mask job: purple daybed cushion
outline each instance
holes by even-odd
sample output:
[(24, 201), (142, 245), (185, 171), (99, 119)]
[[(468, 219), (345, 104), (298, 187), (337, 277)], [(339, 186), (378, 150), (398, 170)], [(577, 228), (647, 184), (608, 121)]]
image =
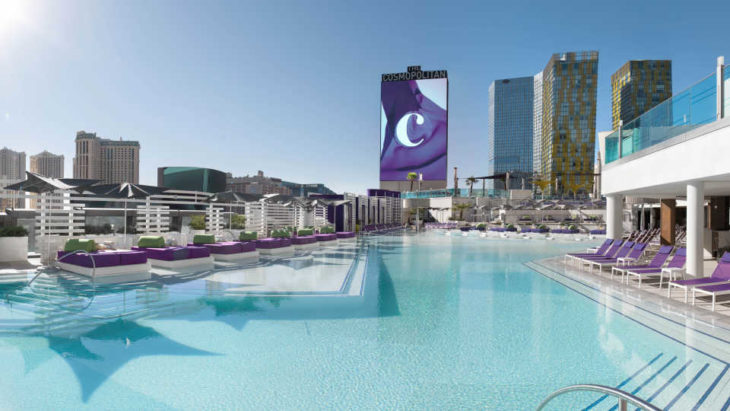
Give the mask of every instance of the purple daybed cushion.
[(143, 264), (147, 263), (148, 259), (147, 254), (142, 251), (118, 251), (120, 265), (128, 265)]
[(201, 246), (188, 246), (187, 248), (189, 252), (189, 258), (201, 258), (208, 257), (211, 255), (210, 251), (207, 247)]
[(336, 235), (337, 238), (353, 238), (355, 237), (355, 233), (353, 232), (337, 232)]
[(314, 235), (309, 235), (311, 236), (307, 236), (295, 237), (291, 239), (292, 244), (299, 245), (309, 244), (316, 243), (316, 239)]
[(315, 237), (317, 241), (329, 241), (336, 240), (337, 238), (336, 234), (317, 234), (313, 236)]

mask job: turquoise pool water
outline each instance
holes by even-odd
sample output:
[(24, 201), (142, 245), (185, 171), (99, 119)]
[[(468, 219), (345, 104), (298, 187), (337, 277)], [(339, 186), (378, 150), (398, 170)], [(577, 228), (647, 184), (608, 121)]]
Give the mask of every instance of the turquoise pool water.
[[(160, 277), (137, 285), (94, 287), (65, 276), (44, 275), (30, 288), (9, 280), (0, 289), (0, 409), (232, 409), (394, 409), (453, 409), (457, 408), (532, 409), (549, 393), (571, 383), (595, 383), (616, 386), (671, 409), (719, 409), (728, 404), (727, 361), (662, 335), (531, 269), (523, 263), (586, 247), (587, 243), (481, 239), (429, 234), (373, 237), (359, 243), (284, 260), (268, 260), (254, 267)], [(551, 409), (610, 409), (615, 404), (596, 395), (576, 394), (560, 398)]]

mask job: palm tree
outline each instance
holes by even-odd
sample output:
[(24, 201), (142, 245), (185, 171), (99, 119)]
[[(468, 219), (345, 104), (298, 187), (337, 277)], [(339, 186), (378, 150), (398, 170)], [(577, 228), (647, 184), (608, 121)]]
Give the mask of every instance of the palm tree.
[(550, 185), (551, 184), (550, 180), (539, 175), (537, 175), (535, 180), (532, 182), (540, 188), (542, 198), (544, 199), (546, 190)]
[(460, 204), (455, 204), (453, 207), (459, 211), (459, 220), (463, 220), (463, 216), (464, 210), (468, 209), (472, 207), (472, 205), (468, 203), (458, 203)]
[(407, 180), (410, 181), (410, 192), (413, 192), (413, 187), (414, 181), (416, 181), (418, 177), (418, 174), (415, 172), (409, 172), (407, 175)]
[(468, 197), (472, 197), (473, 190), (473, 186), (476, 182), (477, 180), (474, 176), (470, 176), (472, 177), (467, 178), (466, 182), (469, 187), (468, 196)]

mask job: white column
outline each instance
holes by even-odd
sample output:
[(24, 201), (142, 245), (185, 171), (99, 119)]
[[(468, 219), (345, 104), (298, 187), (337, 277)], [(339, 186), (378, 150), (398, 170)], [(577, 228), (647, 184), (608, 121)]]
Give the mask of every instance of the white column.
[(700, 181), (695, 182), (691, 182), (687, 184), (687, 232), (686, 241), (687, 249), (686, 272), (691, 275), (702, 277), (704, 273), (703, 266), (703, 242), (704, 208), (704, 183)]
[(649, 210), (649, 227), (650, 229), (654, 229), (656, 226), (656, 218), (655, 214), (656, 214), (654, 207), (650, 207)]
[(617, 239), (621, 238), (623, 231), (622, 213), (623, 211), (623, 196), (618, 194), (606, 195), (607, 202), (606, 215), (606, 236), (610, 239)]

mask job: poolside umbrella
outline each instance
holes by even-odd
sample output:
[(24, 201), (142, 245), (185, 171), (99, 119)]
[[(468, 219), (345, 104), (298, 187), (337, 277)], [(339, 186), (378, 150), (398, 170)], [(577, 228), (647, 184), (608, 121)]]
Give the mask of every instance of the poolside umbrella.
[(91, 189), (95, 194), (124, 199), (124, 234), (126, 237), (127, 231), (127, 200), (134, 198), (146, 198), (153, 195), (164, 193), (168, 188), (154, 186), (142, 185), (126, 182), (123, 183), (91, 187)]
[[(205, 201), (209, 203), (232, 204), (242, 204), (248, 202), (257, 202), (264, 196), (259, 194), (241, 193), (230, 191), (226, 191), (224, 192), (219, 192), (212, 195)], [(231, 229), (232, 223), (233, 206), (229, 206), (229, 229)]]

